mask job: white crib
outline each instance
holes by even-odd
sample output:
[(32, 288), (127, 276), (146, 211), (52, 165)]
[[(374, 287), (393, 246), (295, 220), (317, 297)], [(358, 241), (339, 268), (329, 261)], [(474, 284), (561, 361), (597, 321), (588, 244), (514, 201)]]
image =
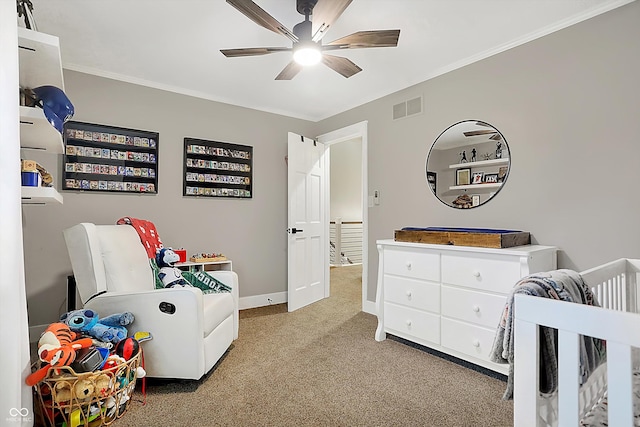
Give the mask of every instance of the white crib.
[[(580, 426), (580, 421), (606, 391), (608, 398), (608, 426), (633, 426), (632, 370), (640, 367), (636, 351), (632, 351), (632, 347), (640, 348), (640, 308), (638, 287), (640, 283), (640, 259), (620, 259), (580, 273), (593, 291), (602, 307), (597, 307), (523, 295), (516, 295), (514, 312), (515, 330), (514, 399), (514, 423), (515, 427), (536, 426)], [(539, 370), (538, 325), (558, 329), (558, 390), (551, 396), (542, 396), (539, 392)], [(606, 340), (607, 362), (599, 367), (584, 385), (579, 385), (579, 334)]]

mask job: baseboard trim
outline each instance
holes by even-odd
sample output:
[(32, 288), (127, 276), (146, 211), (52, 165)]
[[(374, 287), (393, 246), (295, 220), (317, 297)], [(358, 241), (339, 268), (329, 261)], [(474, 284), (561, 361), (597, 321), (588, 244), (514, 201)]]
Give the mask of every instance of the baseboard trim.
[(374, 315), (377, 315), (376, 311), (375, 302), (367, 300), (364, 303), (362, 310), (363, 312)]
[(239, 298), (239, 310), (255, 308), (276, 304), (286, 303), (288, 300), (287, 296), (287, 292), (276, 292), (278, 293), (273, 293)]

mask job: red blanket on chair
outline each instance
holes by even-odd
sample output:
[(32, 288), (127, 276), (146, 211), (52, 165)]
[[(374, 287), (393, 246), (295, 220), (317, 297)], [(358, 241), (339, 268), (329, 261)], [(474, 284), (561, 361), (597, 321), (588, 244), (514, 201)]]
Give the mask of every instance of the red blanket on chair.
[(129, 217), (122, 217), (115, 223), (118, 225), (132, 225), (138, 234), (147, 254), (150, 259), (155, 259), (156, 253), (159, 249), (163, 248), (162, 242), (154, 224), (150, 221), (146, 220)]

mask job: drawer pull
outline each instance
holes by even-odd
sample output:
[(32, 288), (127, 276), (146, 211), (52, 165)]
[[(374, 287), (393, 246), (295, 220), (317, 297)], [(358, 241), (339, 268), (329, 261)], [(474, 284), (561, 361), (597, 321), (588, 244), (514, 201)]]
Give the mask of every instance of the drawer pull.
[(475, 347), (479, 347), (480, 345), (480, 344), (479, 340), (475, 339), (472, 342), (473, 346)]
[(412, 266), (412, 264), (409, 260), (407, 263), (406, 261), (406, 268), (409, 270), (411, 270)]
[(481, 276), (480, 271), (476, 271), (478, 270), (475, 271), (472, 273), (474, 277), (479, 278)]
[(407, 292), (406, 290), (406, 296), (409, 298), (407, 299), (411, 299), (412, 295), (412, 291), (408, 290)]
[(478, 305), (474, 305), (472, 309), (473, 311), (473, 312), (477, 313), (480, 312), (480, 307)]
[(412, 321), (410, 320), (406, 320), (406, 323), (407, 327), (410, 327), (412, 323)]

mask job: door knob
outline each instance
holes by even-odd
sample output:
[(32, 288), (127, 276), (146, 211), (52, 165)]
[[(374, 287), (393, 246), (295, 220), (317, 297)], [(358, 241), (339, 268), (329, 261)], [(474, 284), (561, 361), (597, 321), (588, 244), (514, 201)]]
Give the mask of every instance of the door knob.
[(287, 229), (288, 233), (290, 234), (294, 234), (299, 233), (304, 231), (302, 229), (298, 229), (294, 227), (295, 228), (291, 228)]

